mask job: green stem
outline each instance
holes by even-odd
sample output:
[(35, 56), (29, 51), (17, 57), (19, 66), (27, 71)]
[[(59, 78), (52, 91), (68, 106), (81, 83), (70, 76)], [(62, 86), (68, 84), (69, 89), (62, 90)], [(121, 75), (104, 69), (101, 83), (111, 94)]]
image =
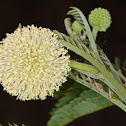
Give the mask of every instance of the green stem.
[(121, 70), (117, 70), (119, 71), (116, 71), (120, 78), (125, 82), (126, 82), (126, 77), (122, 74)]
[(96, 25), (95, 24), (92, 30), (92, 34), (94, 38), (94, 40), (96, 40), (97, 34), (99, 29), (100, 28)]
[(76, 47), (71, 44), (66, 42), (66, 41), (63, 40), (61, 41), (63, 45), (67, 47), (69, 49), (73, 51), (79, 55), (83, 57), (91, 63), (101, 71), (106, 79), (107, 80), (110, 82), (108, 85), (122, 100), (126, 103), (126, 92), (125, 88), (118, 83), (111, 73), (107, 70), (105, 70), (107, 69), (98, 62), (100, 61), (98, 61), (94, 58), (88, 54)]
[(118, 71), (120, 68), (120, 59), (117, 57), (115, 57), (115, 64), (117, 68)]
[(123, 84), (121, 80), (116, 71), (110, 63), (110, 70), (113, 75), (120, 85), (124, 85)]
[(95, 67), (94, 66), (83, 63), (78, 62), (73, 60), (70, 60), (69, 66), (73, 68), (74, 68), (87, 71), (92, 73), (96, 74), (100, 72), (99, 69), (98, 69)]

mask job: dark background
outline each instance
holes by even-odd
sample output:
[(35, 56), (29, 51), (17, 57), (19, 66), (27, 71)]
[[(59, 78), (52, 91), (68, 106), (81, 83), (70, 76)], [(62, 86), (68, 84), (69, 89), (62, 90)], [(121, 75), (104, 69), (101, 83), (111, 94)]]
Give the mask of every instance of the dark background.
[[(101, 47), (113, 63), (114, 56), (119, 56), (123, 61), (126, 57), (126, 42), (125, 38), (126, 34), (125, 29), (126, 31), (126, 5), (125, 0), (117, 0), (119, 1), (113, 0), (33, 0), (35, 1), (29, 0), (0, 0), (0, 42), (6, 35), (6, 33), (12, 33), (17, 27), (20, 22), (24, 26), (33, 24), (37, 26), (40, 26), (52, 29), (56, 29), (62, 32), (66, 33), (64, 26), (64, 22), (63, 21), (70, 6), (75, 6), (81, 9), (87, 18), (91, 10), (97, 7), (101, 7), (105, 8), (109, 10), (112, 16), (112, 23), (110, 28), (104, 33), (99, 33), (98, 35), (97, 42)], [(11, 96), (3, 90), (2, 86), (0, 86), (0, 123), (7, 126), (7, 122), (13, 123), (17, 123), (19, 126), (22, 122), (28, 126), (46, 126), (46, 123), (49, 119), (49, 113), (54, 106), (54, 104), (56, 101), (54, 98), (48, 97), (48, 99), (44, 101), (29, 101), (23, 102), (19, 100), (16, 100), (16, 98)], [(67, 126), (93, 126), (91, 125), (98, 126), (104, 126), (108, 125), (108, 126), (112, 125), (117, 126), (124, 126), (126, 122), (126, 113), (117, 107), (113, 106), (108, 108), (80, 118), (76, 120)]]

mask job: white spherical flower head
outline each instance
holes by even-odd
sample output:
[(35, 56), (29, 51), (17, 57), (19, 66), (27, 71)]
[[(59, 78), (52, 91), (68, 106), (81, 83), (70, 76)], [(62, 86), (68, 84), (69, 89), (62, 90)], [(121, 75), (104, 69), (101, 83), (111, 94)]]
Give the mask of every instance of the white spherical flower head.
[(0, 79), (4, 88), (7, 92), (13, 96), (17, 96), (17, 99), (24, 100), (40, 99), (44, 100), (49, 94), (49, 96), (53, 95), (54, 91), (58, 91), (60, 86), (66, 81), (67, 74), (70, 70), (69, 63), (69, 56), (66, 56), (67, 51), (62, 45), (58, 39), (58, 36), (55, 34), (50, 30), (49, 29), (40, 27), (38, 28), (33, 25), (21, 28), (16, 29), (13, 34), (7, 34), (7, 37), (1, 41), (0, 50)]

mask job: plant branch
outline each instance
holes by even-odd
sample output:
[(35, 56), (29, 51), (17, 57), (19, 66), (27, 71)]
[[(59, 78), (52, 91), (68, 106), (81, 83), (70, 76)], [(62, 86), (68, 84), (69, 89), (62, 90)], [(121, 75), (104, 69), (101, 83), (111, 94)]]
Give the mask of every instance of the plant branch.
[(126, 103), (126, 91), (124, 87), (118, 83), (111, 73), (107, 70), (106, 69), (103, 65), (98, 62), (100, 61), (98, 61), (94, 58), (82, 50), (65, 41), (63, 40), (60, 42), (69, 49), (73, 51), (83, 57), (91, 63), (100, 70), (103, 74), (105, 78), (108, 82), (111, 82), (107, 84), (122, 100)]
[[(119, 107), (126, 112), (126, 105), (119, 100), (120, 99), (112, 99), (114, 98), (110, 99), (109, 97), (109, 94), (103, 90), (102, 92), (99, 92), (95, 86), (91, 87), (89, 83), (84, 80), (79, 78), (80, 77), (73, 77), (75, 78), (72, 77), (73, 80), (89, 88), (98, 93), (109, 100), (110, 101)], [(73, 74), (72, 76), (74, 76)]]

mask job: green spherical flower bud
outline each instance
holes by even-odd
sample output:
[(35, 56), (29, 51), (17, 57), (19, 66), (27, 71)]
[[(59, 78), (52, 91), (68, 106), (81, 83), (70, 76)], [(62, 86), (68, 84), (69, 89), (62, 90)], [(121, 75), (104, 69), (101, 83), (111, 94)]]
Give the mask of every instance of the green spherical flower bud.
[(111, 16), (108, 10), (100, 7), (99, 8), (95, 8), (94, 11), (93, 9), (89, 15), (89, 19), (88, 19), (91, 26), (93, 27), (95, 25), (99, 27), (99, 31), (103, 32), (101, 31), (105, 32), (107, 29), (108, 28), (110, 27), (111, 21)]
[(84, 27), (82, 27), (82, 26), (78, 21), (74, 21), (72, 24), (72, 28), (74, 32), (75, 31), (77, 33), (82, 31), (83, 29), (84, 31)]

